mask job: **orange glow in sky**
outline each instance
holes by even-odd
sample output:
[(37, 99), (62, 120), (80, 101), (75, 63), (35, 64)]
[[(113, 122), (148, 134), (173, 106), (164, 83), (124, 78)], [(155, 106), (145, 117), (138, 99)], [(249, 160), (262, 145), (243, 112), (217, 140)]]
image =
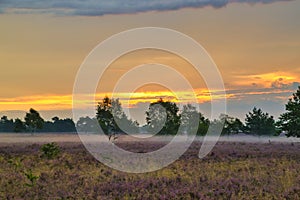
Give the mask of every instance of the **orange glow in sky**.
[(268, 73), (253, 75), (236, 76), (237, 80), (233, 83), (241, 86), (247, 86), (251, 85), (258, 86), (263, 88), (274, 87), (281, 87), (285, 85), (292, 84), (290, 83), (297, 82), (300, 78), (300, 77), (297, 77), (297, 74), (293, 74), (285, 72), (271, 72), (273, 73)]
[[(124, 93), (117, 93), (113, 95), (110, 93), (100, 93), (96, 94), (96, 102), (100, 102), (103, 97), (107, 96), (111, 98), (119, 98), (123, 106), (128, 107), (132, 107), (139, 103), (149, 103), (157, 101), (159, 98), (163, 98), (164, 100), (179, 103), (193, 103), (193, 96), (195, 96), (198, 103), (208, 102), (211, 101), (211, 96), (209, 90), (200, 89), (195, 91), (195, 95), (191, 92), (187, 91), (180, 91), (175, 94), (170, 91), (152, 91), (146, 92)], [(13, 98), (4, 98), (0, 99), (0, 110), (27, 110), (31, 107), (40, 110), (47, 110), (68, 109), (72, 109), (72, 94), (68, 95), (53, 95), (33, 96), (29, 96)], [(222, 98), (223, 96), (219, 94), (212, 94), (215, 99)], [(233, 95), (227, 95), (230, 99)]]

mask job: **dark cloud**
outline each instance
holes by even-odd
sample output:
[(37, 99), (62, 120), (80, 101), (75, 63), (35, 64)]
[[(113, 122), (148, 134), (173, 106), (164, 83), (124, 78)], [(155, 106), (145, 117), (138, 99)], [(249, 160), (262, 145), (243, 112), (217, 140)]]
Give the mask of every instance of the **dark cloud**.
[(271, 87), (273, 88), (284, 89), (291, 87), (291, 84), (287, 83), (284, 83), (284, 80), (281, 78), (280, 78), (276, 80), (271, 83)]
[(263, 4), (284, 1), (293, 1), (291, 0), (112, 0), (110, 1), (104, 0), (50, 0), (46, 1), (34, 0), (0, 0), (0, 13), (48, 13), (60, 15), (72, 15), (95, 16), (99, 16), (109, 14), (132, 14), (141, 12), (154, 11), (163, 11), (176, 10), (184, 8), (200, 8), (210, 6), (216, 8), (221, 8), (225, 6), (230, 3), (250, 3), (248, 4), (263, 3)]
[(271, 83), (272, 88), (279, 89), (284, 89), (297, 90), (300, 85), (300, 83), (299, 82), (285, 83), (284, 84), (284, 80), (280, 78)]

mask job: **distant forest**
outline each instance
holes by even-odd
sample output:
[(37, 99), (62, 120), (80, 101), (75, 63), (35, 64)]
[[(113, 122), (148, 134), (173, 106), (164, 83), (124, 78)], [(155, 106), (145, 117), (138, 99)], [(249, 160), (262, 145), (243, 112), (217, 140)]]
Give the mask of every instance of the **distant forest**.
[(51, 121), (46, 121), (40, 116), (39, 112), (32, 108), (26, 114), (23, 120), (18, 118), (16, 119), (10, 119), (6, 116), (2, 116), (0, 120), (0, 132), (11, 133), (9, 132), (24, 133), (74, 133), (78, 132), (83, 133), (99, 133), (99, 126), (105, 134), (109, 135), (129, 132), (136, 133), (146, 133), (162, 135), (176, 135), (181, 126), (181, 134), (195, 133), (202, 136), (206, 134), (210, 125), (212, 128), (223, 126), (221, 134), (226, 135), (237, 134), (241, 133), (253, 135), (266, 135), (273, 136), (280, 135), (283, 131), (286, 136), (300, 137), (300, 85), (298, 89), (288, 101), (285, 106), (286, 112), (281, 114), (277, 122), (273, 117), (259, 108), (254, 107), (253, 110), (246, 114), (244, 124), (240, 119), (223, 114), (221, 114), (219, 118), (212, 121), (208, 119), (191, 104), (184, 105), (181, 111), (176, 103), (160, 99), (150, 104), (146, 114), (146, 125), (140, 126), (137, 121), (128, 118), (123, 109), (119, 99), (111, 99), (105, 96), (102, 101), (97, 104), (96, 110), (97, 112), (95, 118), (86, 117), (82, 117), (75, 123), (71, 118), (61, 119), (58, 117), (53, 117)]

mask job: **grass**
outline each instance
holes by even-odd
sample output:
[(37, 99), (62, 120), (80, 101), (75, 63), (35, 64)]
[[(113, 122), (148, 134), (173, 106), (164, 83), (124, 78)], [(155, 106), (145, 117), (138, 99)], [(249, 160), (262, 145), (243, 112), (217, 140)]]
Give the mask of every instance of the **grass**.
[[(26, 145), (10, 145), (0, 147), (0, 199), (300, 199), (300, 144), (296, 142), (292, 145), (288, 143), (261, 144), (232, 142), (219, 142), (212, 152), (201, 161), (197, 156), (200, 146), (199, 142), (193, 144), (187, 152), (178, 160), (162, 170), (143, 174), (130, 174), (117, 171), (109, 168), (96, 160), (85, 150), (83, 146), (77, 143), (70, 144), (64, 143), (59, 144), (61, 151), (57, 157), (50, 159), (43, 157), (40, 151), (41, 145), (36, 144)], [(128, 143), (118, 144), (137, 151), (145, 151), (147, 145)]]

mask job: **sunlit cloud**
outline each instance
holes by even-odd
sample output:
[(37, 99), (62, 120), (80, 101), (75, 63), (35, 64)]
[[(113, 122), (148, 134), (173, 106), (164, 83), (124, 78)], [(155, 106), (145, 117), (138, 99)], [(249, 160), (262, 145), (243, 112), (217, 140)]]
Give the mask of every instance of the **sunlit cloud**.
[(29, 96), (10, 98), (0, 98), (0, 110), (26, 110), (29, 108), (33, 107), (40, 110), (46, 110), (65, 109), (69, 109), (72, 104), (72, 96), (70, 95), (47, 95), (39, 96), (41, 95), (37, 96)]
[(270, 73), (258, 74), (252, 75), (248, 75), (236, 76), (235, 78), (236, 80), (232, 82), (232, 85), (239, 86), (248, 86), (260, 88), (272, 88), (285, 89), (289, 87), (295, 83), (300, 80), (300, 79), (297, 75), (284, 72), (274, 72)]
[[(118, 98), (124, 107), (133, 108), (142, 103), (148, 103), (149, 104), (156, 101), (161, 98), (165, 100), (181, 104), (193, 103), (197, 103), (201, 104), (211, 102), (211, 101), (225, 98), (229, 101), (234, 100), (240, 100), (247, 101), (250, 97), (257, 96), (257, 100), (266, 100), (268, 99), (277, 100), (284, 103), (294, 90), (300, 83), (296, 82), (299, 78), (294, 75), (283, 73), (269, 73), (267, 74), (240, 76), (240, 80), (239, 84), (250, 87), (241, 87), (238, 89), (229, 88), (225, 91), (210, 91), (206, 88), (199, 88), (192, 91), (178, 91), (174, 92), (161, 90), (162, 91), (139, 91), (132, 93), (123, 92), (115, 93), (81, 94), (77, 105), (82, 105), (82, 109), (86, 106), (96, 106), (95, 103), (99, 102), (106, 96), (116, 99)], [(72, 94), (64, 95), (56, 95), (48, 94), (50, 95), (28, 96), (9, 98), (0, 98), (0, 110), (27, 110), (32, 107), (39, 110), (68, 110), (72, 109), (73, 102), (72, 99), (73, 98)], [(95, 101), (89, 102), (90, 96), (95, 97)], [(252, 86), (254, 82), (256, 85)]]
[(260, 101), (276, 101), (284, 104), (287, 100), (292, 94), (298, 86), (300, 78), (295, 74), (290, 73), (286, 72), (273, 72), (271, 73), (265, 73), (259, 74), (245, 75), (235, 76), (231, 84), (230, 88), (227, 88), (227, 93), (231, 95), (231, 100), (238, 100), (246, 102), (252, 101), (254, 105)]
[[(133, 107), (139, 103), (149, 103), (154, 102), (161, 98), (167, 101), (178, 103), (196, 103), (195, 100), (200, 103), (211, 101), (212, 97), (215, 99), (224, 98), (224, 94), (219, 94), (218, 91), (212, 91), (211, 93), (205, 89), (198, 89), (193, 92), (189, 91), (179, 91), (175, 92), (167, 91), (156, 91), (128, 93), (106, 93), (88, 94), (84, 94), (80, 95), (80, 100), (77, 105), (83, 104), (81, 105), (95, 106), (94, 102), (100, 102), (105, 96), (112, 98), (119, 99), (123, 106), (128, 107)], [(31, 107), (38, 109), (46, 110), (67, 109), (72, 109), (72, 94), (68, 95), (54, 95), (32, 96), (28, 96), (12, 98), (0, 98), (0, 110), (26, 110)], [(89, 102), (85, 99), (90, 99), (91, 94), (95, 97), (95, 101), (93, 102)]]

